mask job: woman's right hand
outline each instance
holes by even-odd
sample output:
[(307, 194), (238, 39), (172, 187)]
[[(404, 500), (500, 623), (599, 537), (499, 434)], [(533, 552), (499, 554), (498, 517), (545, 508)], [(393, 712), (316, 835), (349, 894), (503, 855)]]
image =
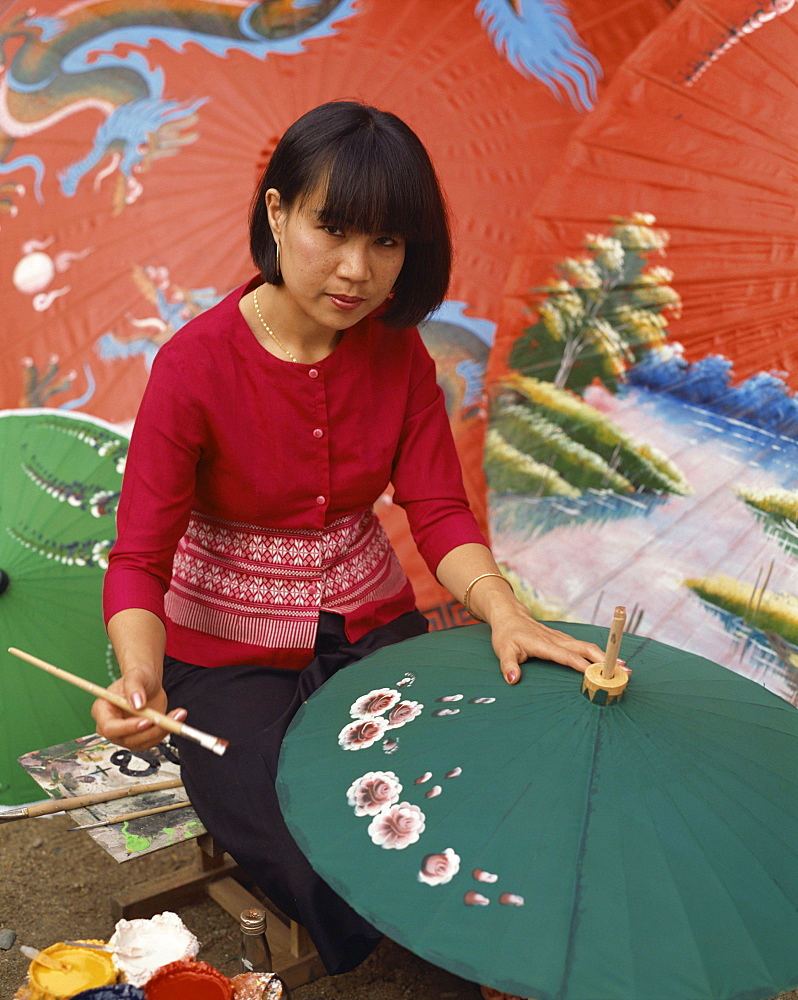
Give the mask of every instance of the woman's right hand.
[[(167, 731), (148, 719), (128, 713), (105, 699), (99, 698), (92, 705), (91, 713), (96, 723), (97, 733), (112, 742), (131, 750), (141, 750), (153, 747), (168, 735)], [(152, 708), (161, 713), (166, 713), (167, 698), (158, 676), (141, 670), (132, 670), (109, 686), (109, 690), (124, 697), (132, 706)], [(168, 714), (177, 721), (183, 721), (187, 714), (186, 709), (178, 708)]]
[[(158, 618), (149, 611), (134, 608), (120, 611), (109, 620), (108, 629), (120, 667), (122, 677), (110, 685), (108, 690), (120, 695), (135, 709), (147, 707), (166, 714), (167, 697), (162, 685), (162, 671), (165, 638), (164, 627)], [(112, 742), (131, 750), (147, 749), (162, 741), (167, 735), (167, 731), (149, 720), (123, 710), (100, 697), (93, 704), (91, 713), (95, 721), (98, 734)], [(168, 714), (177, 721), (183, 721), (187, 714), (186, 709), (178, 708)]]

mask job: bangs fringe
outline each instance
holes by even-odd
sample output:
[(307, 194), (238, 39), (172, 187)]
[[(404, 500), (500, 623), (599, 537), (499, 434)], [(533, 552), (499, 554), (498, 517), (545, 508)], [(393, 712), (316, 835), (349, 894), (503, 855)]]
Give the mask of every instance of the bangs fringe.
[(395, 147), (386, 152), (384, 144), (378, 144), (371, 132), (350, 135), (342, 144), (328, 168), (324, 203), (319, 212), (320, 221), (324, 224), (375, 235), (400, 236), (408, 242), (423, 243), (435, 239), (436, 233), (426, 231), (422, 221), (429, 218), (428, 199), (419, 180), (418, 164), (411, 162), (406, 149)]

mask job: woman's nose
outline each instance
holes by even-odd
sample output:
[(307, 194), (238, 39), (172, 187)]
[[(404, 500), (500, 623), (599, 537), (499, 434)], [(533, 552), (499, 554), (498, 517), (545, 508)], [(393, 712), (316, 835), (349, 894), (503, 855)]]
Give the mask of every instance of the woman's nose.
[(350, 280), (357, 281), (365, 280), (370, 276), (371, 270), (369, 255), (369, 247), (359, 240), (350, 240), (342, 249), (338, 270), (341, 275), (346, 277)]

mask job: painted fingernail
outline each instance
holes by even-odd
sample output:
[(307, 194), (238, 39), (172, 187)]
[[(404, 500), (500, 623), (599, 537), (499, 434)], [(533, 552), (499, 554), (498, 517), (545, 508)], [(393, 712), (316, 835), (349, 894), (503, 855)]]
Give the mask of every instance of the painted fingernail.
[(150, 721), (146, 719), (142, 719), (137, 726), (137, 730), (142, 730), (147, 729), (151, 725)]
[(179, 709), (174, 713), (174, 717), (176, 721), (183, 721), (187, 716), (187, 710), (183, 709)]
[(140, 710), (144, 704), (144, 700), (140, 692), (137, 692), (133, 694), (131, 701), (133, 706), (136, 710)]
[(514, 684), (518, 680), (519, 674), (517, 670), (511, 669), (507, 675), (507, 679), (510, 684)]

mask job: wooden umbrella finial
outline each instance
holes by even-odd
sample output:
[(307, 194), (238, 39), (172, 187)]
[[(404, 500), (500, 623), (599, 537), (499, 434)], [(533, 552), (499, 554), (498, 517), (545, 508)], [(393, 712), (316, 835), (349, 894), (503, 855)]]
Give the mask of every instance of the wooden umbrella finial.
[(603, 662), (590, 665), (585, 672), (582, 685), (582, 692), (588, 695), (592, 702), (600, 692), (604, 692), (598, 699), (600, 704), (609, 704), (615, 700), (620, 700), (628, 682), (628, 674), (617, 666), (617, 660), (623, 635), (626, 618), (626, 610), (624, 606), (616, 606), (614, 613)]

